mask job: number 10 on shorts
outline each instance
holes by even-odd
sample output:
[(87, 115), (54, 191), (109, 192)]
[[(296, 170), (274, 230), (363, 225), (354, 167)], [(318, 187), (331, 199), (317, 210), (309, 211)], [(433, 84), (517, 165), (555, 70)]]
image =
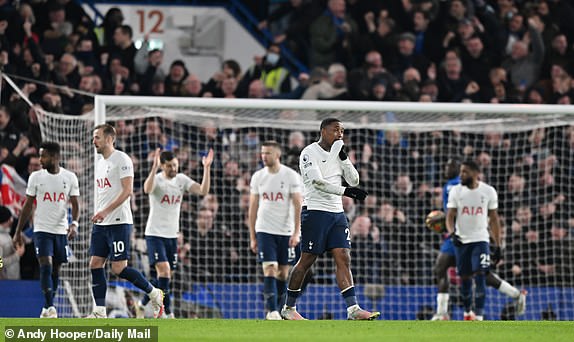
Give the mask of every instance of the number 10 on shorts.
[(122, 253), (125, 251), (125, 245), (123, 241), (113, 241), (113, 246), (114, 252), (115, 254)]

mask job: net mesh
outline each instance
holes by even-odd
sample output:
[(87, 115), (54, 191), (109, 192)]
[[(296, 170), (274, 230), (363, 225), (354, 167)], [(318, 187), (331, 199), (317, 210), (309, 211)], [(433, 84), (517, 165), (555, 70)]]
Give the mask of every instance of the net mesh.
[[(131, 155), (135, 168), (134, 193), (132, 201), (135, 234), (132, 246), (132, 266), (149, 272), (143, 233), (148, 214), (149, 203), (142, 188), (151, 166), (150, 154), (156, 147), (176, 151), (181, 171), (200, 183), (202, 174), (201, 157), (212, 147), (215, 152), (210, 195), (203, 198), (187, 195), (182, 204), (179, 264), (172, 284), (173, 308), (176, 317), (263, 318), (262, 272), (249, 248), (247, 217), (250, 176), (261, 167), (259, 155), (260, 142), (276, 139), (283, 147), (282, 163), (297, 170), (299, 153), (304, 146), (317, 140), (320, 121), (327, 117), (339, 117), (345, 125), (345, 138), (350, 157), (361, 175), (361, 185), (371, 194), (363, 204), (344, 198), (344, 207), (351, 224), (353, 243), (351, 264), (361, 306), (381, 310), (384, 319), (428, 319), (435, 308), (436, 290), (433, 266), (442, 240), (441, 236), (425, 228), (424, 219), (429, 211), (443, 208), (444, 164), (451, 157), (474, 158), (482, 168), (481, 179), (497, 188), (505, 236), (504, 261), (496, 268), (499, 275), (515, 286), (529, 291), (526, 319), (574, 319), (574, 312), (570, 305), (574, 300), (573, 252), (574, 216), (572, 181), (574, 174), (574, 116), (563, 114), (515, 115), (473, 112), (473, 107), (457, 113), (402, 111), (339, 111), (335, 102), (332, 110), (276, 108), (236, 108), (231, 100), (228, 105), (217, 108), (182, 104), (168, 107), (107, 105), (104, 121), (114, 124), (118, 131), (116, 147)], [(71, 244), (75, 259), (64, 270), (63, 280), (69, 282), (81, 314), (92, 309), (88, 266), (89, 218), (93, 210), (93, 150), (91, 143), (92, 116), (76, 117), (47, 114), (41, 117), (43, 139), (60, 141), (64, 147), (64, 166), (77, 173), (80, 178), (83, 207), (80, 236)], [(298, 303), (299, 310), (308, 318), (346, 318), (346, 311), (335, 280), (333, 262), (328, 254), (320, 257), (313, 268), (309, 284)], [(490, 319), (499, 319), (514, 301), (489, 287), (485, 315)], [(451, 271), (451, 313), (462, 316), (456, 274)], [(142, 295), (125, 284), (112, 280), (129, 300)], [(198, 234), (197, 224), (212, 226), (207, 236)], [(69, 300), (61, 291), (60, 306), (70, 306)], [(198, 214), (200, 207), (213, 214), (205, 218)], [(359, 226), (365, 218), (368, 226), (366, 234)]]

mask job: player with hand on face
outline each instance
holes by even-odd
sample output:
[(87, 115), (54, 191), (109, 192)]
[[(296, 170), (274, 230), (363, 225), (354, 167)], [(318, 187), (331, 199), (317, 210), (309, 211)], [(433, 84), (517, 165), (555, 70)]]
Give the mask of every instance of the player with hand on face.
[[(296, 311), (296, 301), (300, 294), (303, 281), (306, 274), (318, 257), (326, 251), (331, 251), (336, 267), (336, 277), (337, 283), (347, 307), (347, 318), (351, 320), (372, 320), (380, 316), (379, 312), (371, 312), (361, 309), (357, 302), (352, 275), (350, 268), (350, 250), (351, 244), (349, 224), (344, 212), (342, 202), (342, 196), (346, 196), (363, 201), (366, 197), (368, 192), (356, 187), (359, 183), (359, 174), (349, 159), (343, 147), (343, 137), (344, 129), (340, 120), (333, 118), (329, 118), (322, 121), (320, 127), (320, 140), (309, 145), (302, 150), (300, 157), (300, 167), (304, 185), (304, 200), (301, 218), (301, 247), (302, 251), (301, 256), (291, 273), (288, 286), (286, 303), (281, 312), (282, 317), (287, 320), (301, 320), (305, 319)], [(350, 187), (341, 186), (341, 177), (343, 177)]]
[[(76, 235), (78, 227), (79, 211), (78, 199), (79, 195), (79, 185), (77, 177), (74, 173), (59, 166), (60, 156), (60, 145), (53, 142), (43, 142), (40, 147), (40, 162), (43, 170), (34, 171), (29, 178), (26, 191), (27, 197), (21, 212), (15, 234), (13, 239), (15, 246), (24, 246), (22, 231), (25, 224), (29, 219), (36, 202), (33, 220), (34, 226), (34, 233), (33, 237), (37, 257), (40, 267), (40, 280), (42, 291), (44, 295), (44, 306), (40, 318), (57, 318), (57, 311), (53, 302), (58, 287), (61, 264), (67, 263), (68, 239), (73, 239)], [(71, 223), (68, 222), (68, 207), (71, 203)]]
[(274, 141), (265, 141), (261, 147), (261, 158), (265, 167), (255, 172), (252, 177), (250, 184), (251, 192), (249, 206), (250, 247), (253, 253), (257, 253), (263, 268), (264, 278), (263, 296), (265, 300), (266, 320), (281, 320), (282, 318), (278, 310), (278, 301), (286, 291), (286, 282), (290, 268), (296, 257), (296, 252), (300, 239), (300, 224), (302, 201), (300, 176), (293, 170), (280, 163), (281, 150), (280, 145)]
[[(483, 320), (486, 290), (486, 275), (489, 271), (490, 263), (489, 235), (491, 235), (496, 247), (500, 245), (500, 220), (497, 212), (498, 204), (498, 197), (495, 189), (491, 186), (478, 180), (479, 168), (475, 161), (470, 161), (461, 162), (460, 171), (460, 184), (453, 186), (448, 197), (446, 224), (447, 229), (450, 234), (455, 247), (457, 271), (461, 278), (461, 292), (464, 309), (464, 320)], [(474, 297), (474, 311), (472, 294), (473, 286), (473, 279), (475, 284)], [(491, 232), (487, 229), (490, 223)]]

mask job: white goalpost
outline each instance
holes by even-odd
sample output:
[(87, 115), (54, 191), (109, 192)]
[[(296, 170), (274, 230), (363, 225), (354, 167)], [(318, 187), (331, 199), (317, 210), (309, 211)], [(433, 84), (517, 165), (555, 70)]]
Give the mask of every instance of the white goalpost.
[[(442, 187), (445, 183), (444, 166), (448, 158), (475, 159), (482, 168), (481, 178), (497, 188), (505, 236), (504, 258), (495, 271), (515, 287), (529, 290), (527, 312), (516, 319), (574, 319), (574, 198), (574, 106), (323, 101), (257, 100), (113, 96), (96, 96), (93, 113), (78, 117), (47, 113), (40, 116), (43, 139), (61, 142), (64, 152), (64, 166), (76, 172), (80, 178), (83, 210), (79, 238), (71, 243), (74, 260), (63, 268), (63, 280), (69, 284), (58, 297), (58, 305), (69, 308), (62, 315), (73, 316), (91, 310), (91, 297), (88, 255), (90, 228), (89, 218), (93, 210), (93, 148), (91, 142), (91, 128), (106, 121), (118, 130), (117, 147), (131, 155), (135, 165), (134, 193), (132, 201), (135, 231), (131, 264), (137, 268), (149, 272), (143, 233), (150, 203), (141, 188), (152, 164), (148, 154), (157, 147), (174, 150), (180, 162), (180, 170), (199, 182), (202, 174), (201, 158), (210, 147), (215, 151), (210, 195), (204, 198), (185, 196), (182, 207), (179, 263), (172, 286), (172, 305), (176, 317), (263, 318), (262, 272), (249, 248), (249, 235), (246, 221), (250, 175), (260, 167), (259, 146), (264, 140), (275, 140), (283, 146), (282, 163), (297, 169), (298, 154), (302, 147), (318, 139), (320, 121), (328, 116), (341, 119), (345, 127), (345, 142), (361, 177), (361, 185), (371, 194), (363, 204), (344, 200), (353, 240), (351, 268), (356, 281), (360, 301), (365, 308), (381, 311), (383, 319), (429, 319), (435, 309), (436, 287), (432, 268), (441, 244), (441, 236), (425, 228), (424, 218), (429, 211), (442, 209)], [(309, 283), (298, 304), (299, 311), (310, 319), (344, 319), (346, 311), (334, 278), (334, 266), (329, 255), (318, 258)], [(512, 305), (512, 300), (489, 287), (485, 314), (487, 319), (500, 319)], [(450, 271), (450, 310), (455, 320), (462, 316), (456, 274)], [(142, 294), (113, 277), (110, 284), (126, 290), (127, 297), (136, 299)], [(367, 217), (370, 226), (366, 234), (352, 225), (361, 215)], [(207, 210), (208, 218), (198, 214)]]

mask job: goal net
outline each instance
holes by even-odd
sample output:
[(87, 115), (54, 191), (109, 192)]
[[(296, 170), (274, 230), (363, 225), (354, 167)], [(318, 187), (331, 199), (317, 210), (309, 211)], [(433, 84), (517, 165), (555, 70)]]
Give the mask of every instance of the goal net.
[[(82, 218), (79, 238), (71, 244), (75, 259), (64, 270), (63, 280), (68, 282), (79, 311), (85, 314), (92, 308), (88, 266), (89, 218), (93, 211), (93, 149), (91, 145), (91, 128), (96, 124), (106, 122), (113, 124), (118, 132), (116, 147), (128, 153), (134, 161), (135, 177), (132, 204), (135, 221), (131, 264), (150, 275), (143, 234), (149, 210), (148, 198), (143, 192), (143, 183), (151, 168), (150, 152), (157, 147), (175, 151), (181, 171), (200, 183), (202, 175), (201, 157), (212, 147), (215, 152), (210, 195), (203, 198), (191, 195), (185, 197), (182, 204), (179, 264), (172, 283), (173, 309), (176, 317), (264, 318), (262, 271), (250, 249), (247, 216), (250, 176), (261, 167), (259, 152), (262, 141), (275, 139), (283, 146), (282, 163), (297, 170), (299, 152), (306, 145), (318, 139), (320, 121), (328, 116), (341, 119), (345, 127), (345, 142), (361, 177), (361, 185), (371, 194), (362, 204), (344, 198), (344, 207), (350, 222), (353, 245), (351, 265), (360, 303), (365, 309), (380, 310), (384, 319), (429, 319), (436, 307), (436, 288), (433, 266), (443, 238), (424, 227), (424, 217), (432, 210), (442, 210), (442, 187), (445, 183), (444, 166), (448, 158), (475, 159), (482, 168), (481, 179), (494, 186), (499, 194), (499, 211), (504, 227), (504, 258), (495, 271), (512, 285), (529, 290), (526, 314), (516, 319), (574, 319), (573, 235), (574, 231), (573, 181), (574, 173), (574, 111), (571, 107), (503, 105), (241, 100), (96, 96), (94, 114), (81, 117), (46, 114), (40, 120), (44, 139), (58, 141), (64, 145), (64, 166), (77, 173), (82, 184)], [(335, 280), (333, 261), (328, 253), (319, 258), (313, 268), (309, 283), (298, 303), (299, 312), (311, 319), (345, 319), (346, 310)], [(487, 319), (512, 318), (514, 300), (489, 287), (485, 314)], [(120, 306), (142, 297), (137, 290), (112, 277), (110, 289)], [(451, 313), (454, 319), (460, 319), (462, 312), (456, 272), (449, 272)], [(69, 298), (60, 291), (60, 305), (69, 305)]]

